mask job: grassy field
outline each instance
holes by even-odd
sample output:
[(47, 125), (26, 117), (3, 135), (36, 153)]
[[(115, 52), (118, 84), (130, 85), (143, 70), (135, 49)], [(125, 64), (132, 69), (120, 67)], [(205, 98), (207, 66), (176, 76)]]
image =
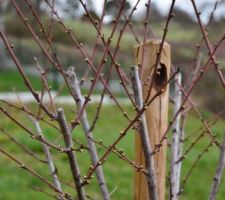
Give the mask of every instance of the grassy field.
[[(17, 73), (19, 72), (15, 69), (11, 70), (4, 70), (0, 71), (0, 92), (11, 92), (15, 91), (20, 92), (26, 92), (28, 91), (27, 87), (24, 83), (24, 81), (22, 77)], [(62, 89), (61, 86), (61, 82), (59, 81), (53, 80), (49, 78), (48, 80), (49, 88), (50, 86), (53, 91), (58, 91), (60, 87), (60, 90), (61, 88), (59, 95), (62, 96), (66, 96), (71, 94), (65, 85)], [(28, 78), (30, 81), (32, 85), (35, 90), (39, 91), (43, 88), (43, 84), (38, 75), (34, 75), (26, 73)], [(118, 97), (125, 97), (125, 95), (126, 95), (124, 91), (114, 91), (114, 94)], [(99, 95), (102, 90), (101, 88), (95, 88), (92, 94)], [(81, 87), (82, 94), (86, 94), (88, 91), (88, 87)]]
[[(12, 200), (17, 199), (19, 194), (21, 200), (32, 199), (37, 199), (42, 200), (50, 198), (40, 192), (36, 192), (31, 188), (47, 188), (44, 184), (21, 169), (13, 162), (1, 154), (0, 155), (0, 199), (5, 200)], [(218, 157), (218, 152), (217, 148), (212, 146), (204, 157), (200, 160), (186, 184), (183, 192), (182, 200), (199, 199), (207, 199), (211, 183)], [(133, 193), (133, 169), (126, 163), (111, 153), (103, 167), (110, 191), (115, 191), (112, 195), (112, 200), (117, 200), (132, 199)], [(119, 135), (119, 131), (124, 129), (128, 123), (115, 106), (104, 106), (97, 126), (94, 132), (94, 137), (98, 140), (102, 139), (105, 144), (111, 144)], [(24, 153), (24, 151), (17, 147), (0, 131), (0, 143), (1, 147), (9, 152), (44, 176), (50, 178), (47, 166), (37, 161)], [(34, 141), (22, 130), (0, 113), (0, 127), (6, 130), (19, 141), (31, 149), (37, 155), (43, 158), (42, 151), (40, 144)], [(194, 147), (183, 163), (183, 178), (193, 163), (210, 141), (207, 135)], [(60, 178), (72, 183), (72, 180), (66, 156), (52, 150), (52, 152), (58, 171)], [(134, 132), (131, 131), (117, 147), (124, 149), (124, 151), (132, 160), (134, 157)], [(57, 131), (42, 123), (44, 134), (49, 140), (62, 144), (62, 139)], [(76, 153), (81, 167), (82, 175), (85, 175), (90, 164), (86, 150), (82, 153)], [(186, 128), (186, 135), (191, 135), (192, 132), (201, 126), (200, 121), (191, 113)], [(100, 199), (99, 192), (95, 179), (86, 187), (87, 193), (95, 199)], [(26, 116), (9, 108), (9, 111), (24, 124), (32, 130), (34, 129)], [(216, 125), (212, 128), (213, 132), (221, 139), (221, 134), (224, 129), (224, 120), (219, 120)], [(85, 144), (85, 141), (81, 127), (79, 127), (73, 131), (73, 137)], [(92, 121), (96, 108), (93, 104), (88, 108), (89, 120)], [(224, 179), (219, 192), (218, 200), (223, 200), (225, 194)], [(72, 119), (72, 107), (63, 106), (68, 113), (67, 115), (68, 119)], [(73, 189), (63, 184), (63, 190), (74, 194)], [(185, 143), (186, 148), (190, 143), (200, 133), (195, 133), (189, 142)], [(124, 107), (132, 117), (133, 113), (130, 106)], [(98, 151), (101, 156), (105, 150), (98, 146)], [(208, 118), (212, 117), (210, 113), (205, 112), (204, 117)], [(30, 105), (33, 110), (34, 105)]]
[[(16, 89), (18, 91), (27, 91), (27, 88), (23, 81), (22, 77), (20, 77), (17, 71), (13, 70), (5, 70), (0, 72), (0, 92), (9, 92), (14, 90), (12, 89)], [(34, 76), (29, 76), (29, 78), (31, 82), (35, 89), (41, 89), (41, 84), (40, 79)]]

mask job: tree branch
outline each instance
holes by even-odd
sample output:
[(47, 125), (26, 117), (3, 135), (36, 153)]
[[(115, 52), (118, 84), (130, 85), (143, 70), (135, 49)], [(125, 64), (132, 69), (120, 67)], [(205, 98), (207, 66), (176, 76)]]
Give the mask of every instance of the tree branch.
[[(152, 154), (152, 150), (146, 122), (145, 112), (144, 111), (140, 117), (139, 126), (140, 126), (139, 131), (141, 141), (143, 149), (145, 159), (147, 174), (146, 176), (148, 185), (148, 189), (150, 197), (151, 200), (156, 200), (158, 199), (156, 187), (156, 179), (154, 166), (154, 162)], [(131, 68), (132, 80), (134, 95), (135, 101), (139, 111), (143, 108), (143, 99), (141, 82), (140, 80), (137, 66), (132, 66)]]
[[(181, 116), (181, 112), (177, 115), (176, 119), (173, 124), (172, 131), (172, 138), (171, 149), (170, 172), (171, 192), (171, 199), (173, 200), (177, 200), (178, 198), (179, 193), (180, 177), (180, 169), (179, 171), (180, 166), (179, 166), (182, 161), (178, 162), (181, 149), (182, 141), (180, 140), (181, 138), (181, 131), (180, 126)], [(181, 81), (181, 73), (178, 73), (175, 78), (175, 83), (174, 102), (174, 117), (178, 111), (179, 110), (180, 110), (182, 98), (182, 93), (180, 89)]]
[(218, 192), (218, 190), (221, 180), (225, 166), (225, 136), (223, 142), (221, 145), (221, 150), (219, 159), (215, 175), (213, 179), (213, 181), (210, 194), (209, 199), (210, 200), (215, 200)]
[[(81, 123), (87, 140), (88, 144), (89, 151), (91, 159), (93, 166), (95, 166), (98, 162), (99, 159), (97, 151), (95, 145), (93, 141), (93, 135), (91, 131), (90, 132), (90, 127), (87, 116), (86, 111), (84, 110), (82, 115), (81, 116)], [(70, 88), (71, 86), (71, 90), (74, 94), (74, 95), (78, 110), (78, 112), (81, 112), (84, 102), (84, 99), (81, 93), (79, 85), (79, 82), (76, 75), (74, 67), (69, 67), (68, 71), (67, 69), (68, 81)], [(98, 183), (100, 187), (102, 195), (104, 200), (109, 200), (109, 194), (104, 175), (103, 171), (101, 166), (98, 166), (95, 171), (97, 177)]]
[(73, 150), (73, 144), (72, 140), (71, 131), (68, 125), (64, 112), (62, 108), (59, 108), (57, 112), (58, 123), (59, 123), (63, 136), (65, 144), (66, 147), (71, 149), (71, 151), (66, 151), (70, 165), (71, 170), (76, 188), (78, 197), (79, 200), (86, 200), (86, 197), (85, 192), (83, 187), (81, 187), (80, 171), (78, 165), (77, 159), (75, 155), (72, 150)]

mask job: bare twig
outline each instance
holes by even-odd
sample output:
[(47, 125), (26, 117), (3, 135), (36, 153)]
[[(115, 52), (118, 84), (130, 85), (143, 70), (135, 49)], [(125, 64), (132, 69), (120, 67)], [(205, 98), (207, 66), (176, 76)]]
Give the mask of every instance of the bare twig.
[[(88, 146), (92, 162), (93, 165), (96, 165), (99, 159), (97, 151), (95, 145), (93, 141), (93, 135), (91, 131), (90, 130), (90, 126), (87, 117), (86, 111), (84, 110), (82, 115), (81, 118), (82, 127), (83, 127), (88, 144)], [(77, 105), (78, 111), (79, 112), (80, 112), (84, 103), (84, 99), (81, 93), (78, 79), (77, 78), (74, 68), (75, 67), (71, 67), (67, 70), (68, 80), (69, 84), (71, 88), (71, 90), (76, 98), (75, 100)], [(105, 180), (102, 168), (101, 166), (100, 166), (96, 168), (96, 174), (98, 181), (103, 197), (104, 200), (108, 200), (109, 198), (109, 194), (107, 186)]]
[[(56, 187), (57, 187), (59, 191), (62, 191), (61, 185), (59, 179), (58, 180), (57, 170), (55, 165), (52, 159), (52, 158), (49, 148), (46, 144), (42, 143), (42, 147), (45, 154), (46, 159), (48, 163), (49, 170), (53, 179), (53, 182)], [(36, 120), (31, 117), (30, 117), (35, 127), (35, 129), (38, 135), (41, 135), (39, 136), (43, 137), (43, 133), (42, 132), (39, 121)]]
[[(181, 111), (174, 122), (172, 129), (172, 134), (171, 153), (170, 167), (171, 195), (171, 199), (173, 200), (177, 200), (178, 198), (179, 188), (180, 178), (180, 174), (178, 174), (180, 171), (178, 169), (181, 162), (177, 163), (178, 157), (179, 159), (180, 149), (181, 148), (180, 146), (182, 141), (180, 140), (181, 136), (180, 122), (181, 116)], [(180, 108), (181, 106), (182, 97), (182, 93), (179, 87), (181, 84), (181, 73), (178, 73), (175, 78), (175, 82), (174, 101), (174, 116)]]
[(59, 197), (55, 195), (50, 193), (50, 192), (47, 191), (41, 188), (33, 187), (32, 188), (33, 190), (44, 194), (53, 199), (62, 200), (58, 198)]
[(216, 172), (214, 177), (209, 198), (209, 200), (215, 200), (217, 196), (218, 190), (222, 176), (224, 171), (225, 165), (225, 136), (224, 139), (221, 145), (221, 149), (219, 150), (221, 150), (219, 160), (217, 166)]
[[(70, 166), (74, 181), (74, 183), (76, 187), (77, 193), (79, 200), (86, 200), (86, 197), (85, 192), (83, 187), (81, 187), (81, 182), (80, 171), (78, 165), (77, 159), (75, 155), (72, 151), (68, 151), (67, 154), (69, 160)], [(61, 128), (64, 139), (65, 144), (67, 148), (73, 149), (73, 144), (72, 140), (71, 131), (69, 127), (68, 126), (64, 112), (62, 108), (61, 108), (57, 110), (58, 122)]]
[(24, 80), (25, 84), (29, 90), (41, 107), (46, 113), (47, 114), (48, 114), (50, 118), (54, 119), (55, 118), (55, 114), (54, 114), (44, 105), (39, 96), (38, 92), (35, 91), (30, 81), (25, 73), (23, 68), (16, 56), (13, 50), (6, 37), (4, 33), (0, 31), (0, 35), (4, 43), (12, 58), (21, 76)]
[[(90, 179), (96, 168), (104, 162), (106, 158), (120, 141), (127, 135), (128, 130), (130, 130), (130, 128), (134, 128), (135, 130), (136, 126), (134, 124), (138, 121), (140, 117), (146, 109), (156, 98), (162, 94), (164, 86), (165, 88), (166, 86), (166, 85), (170, 83), (170, 81), (174, 79), (174, 75), (175, 76), (177, 72), (175, 72), (162, 86), (159, 90), (146, 104), (147, 105), (141, 108), (141, 109), (128, 125), (126, 127), (123, 131), (121, 131), (119, 136), (110, 146), (107, 150), (102, 156), (98, 162), (99, 163), (92, 168), (90, 168), (88, 173), (86, 177), (82, 183), (82, 185), (83, 185), (87, 184), (89, 179)], [(152, 156), (154, 153), (156, 152), (152, 152)]]
[(0, 152), (9, 158), (20, 166), (20, 167), (28, 172), (43, 182), (47, 185), (48, 185), (48, 187), (52, 189), (56, 192), (64, 196), (65, 198), (70, 199), (70, 197), (71, 195), (64, 193), (63, 193), (60, 191), (51, 183), (43, 177), (37, 173), (37, 172), (26, 166), (25, 165), (25, 164), (20, 161), (13, 156), (8, 153), (4, 150), (0, 148)]
[[(45, 143), (41, 143), (42, 145), (43, 150), (47, 161), (50, 173), (53, 179), (53, 183), (56, 187), (58, 190), (62, 192), (62, 190), (60, 182), (58, 178), (56, 166), (55, 165), (52, 158), (49, 147)], [(42, 130), (38, 119), (33, 117), (33, 116), (28, 113), (26, 113), (31, 121), (34, 125), (37, 136), (41, 138), (44, 138)], [(18, 94), (18, 99), (21, 103), (24, 110), (29, 110), (26, 107), (26, 106), (21, 99), (19, 95)], [(64, 199), (62, 195), (58, 198), (63, 199)], [(51, 97), (50, 93), (49, 94)]]
[[(145, 158), (145, 159), (147, 174), (146, 176), (148, 185), (148, 190), (150, 197), (151, 200), (156, 200), (158, 199), (156, 187), (156, 179), (154, 165), (154, 160), (152, 155), (152, 150), (149, 136), (147, 126), (145, 113), (144, 111), (140, 117), (139, 128), (139, 132), (142, 145)], [(140, 111), (143, 107), (144, 106), (143, 101), (142, 89), (141, 82), (139, 77), (138, 68), (137, 66), (132, 66), (131, 68), (132, 76), (132, 80), (134, 95), (135, 101), (139, 110)]]
[(16, 139), (8, 132), (5, 130), (1, 128), (0, 127), (0, 131), (6, 135), (7, 135), (9, 139), (22, 149), (29, 155), (41, 162), (46, 164), (48, 162), (45, 160), (43, 160), (40, 158), (35, 154), (34, 155), (34, 151), (33, 153), (32, 150), (27, 147), (20, 142)]
[(221, 69), (219, 65), (219, 63), (216, 58), (216, 56), (211, 56), (213, 55), (213, 51), (211, 43), (208, 37), (208, 34), (201, 20), (200, 15), (201, 14), (198, 10), (196, 5), (195, 0), (191, 0), (191, 2), (193, 6), (195, 12), (196, 18), (197, 16), (198, 23), (200, 27), (201, 31), (203, 35), (204, 40), (209, 54), (212, 58), (212, 62), (215, 68), (217, 73), (222, 86), (223, 86), (224, 90), (225, 88), (225, 81), (224, 76)]

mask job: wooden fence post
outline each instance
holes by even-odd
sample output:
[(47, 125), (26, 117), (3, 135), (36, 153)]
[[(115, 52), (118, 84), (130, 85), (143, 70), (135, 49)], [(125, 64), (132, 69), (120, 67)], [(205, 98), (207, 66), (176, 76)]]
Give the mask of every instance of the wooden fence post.
[[(164, 92), (153, 101), (147, 109), (145, 113), (146, 117), (148, 132), (150, 139), (153, 150), (155, 145), (159, 144), (162, 137), (167, 127), (168, 113), (168, 101), (169, 89), (168, 85), (164, 88)], [(148, 93), (150, 85), (153, 75), (154, 68), (156, 61), (157, 53), (159, 50), (161, 40), (153, 39), (146, 41), (144, 54), (143, 67), (142, 78), (141, 76), (142, 82), (148, 83), (143, 85), (143, 100), (145, 99)], [(166, 169), (166, 141), (164, 141), (159, 151), (153, 156), (154, 160), (155, 171), (157, 188), (158, 200), (165, 200), (165, 191)], [(161, 54), (160, 64), (157, 68), (157, 76), (154, 80), (152, 90), (150, 96), (150, 100), (168, 79), (170, 74), (170, 46), (168, 43), (164, 42), (163, 48)], [(139, 172), (135, 172), (135, 180), (134, 191), (135, 195), (134, 200), (150, 200), (147, 186), (146, 177), (143, 173)], [(135, 143), (135, 153), (136, 151), (135, 160), (136, 164), (145, 166), (143, 153), (140, 139), (139, 134), (136, 134)], [(135, 61), (138, 66), (141, 63), (143, 51), (143, 44), (139, 44), (135, 49)]]

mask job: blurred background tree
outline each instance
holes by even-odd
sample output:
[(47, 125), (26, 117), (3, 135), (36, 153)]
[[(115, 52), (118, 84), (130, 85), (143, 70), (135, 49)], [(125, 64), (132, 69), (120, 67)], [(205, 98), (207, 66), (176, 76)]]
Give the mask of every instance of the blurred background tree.
[[(107, 14), (111, 16), (113, 18), (115, 18), (118, 14), (119, 11), (118, 6), (119, 8), (118, 3), (119, 5), (123, 2), (120, 0), (109, 0), (108, 2), (107, 0), (106, 6), (106, 10)], [(126, 1), (124, 4), (124, 12), (127, 16), (129, 10), (131, 9), (131, 5), (130, 2)]]

